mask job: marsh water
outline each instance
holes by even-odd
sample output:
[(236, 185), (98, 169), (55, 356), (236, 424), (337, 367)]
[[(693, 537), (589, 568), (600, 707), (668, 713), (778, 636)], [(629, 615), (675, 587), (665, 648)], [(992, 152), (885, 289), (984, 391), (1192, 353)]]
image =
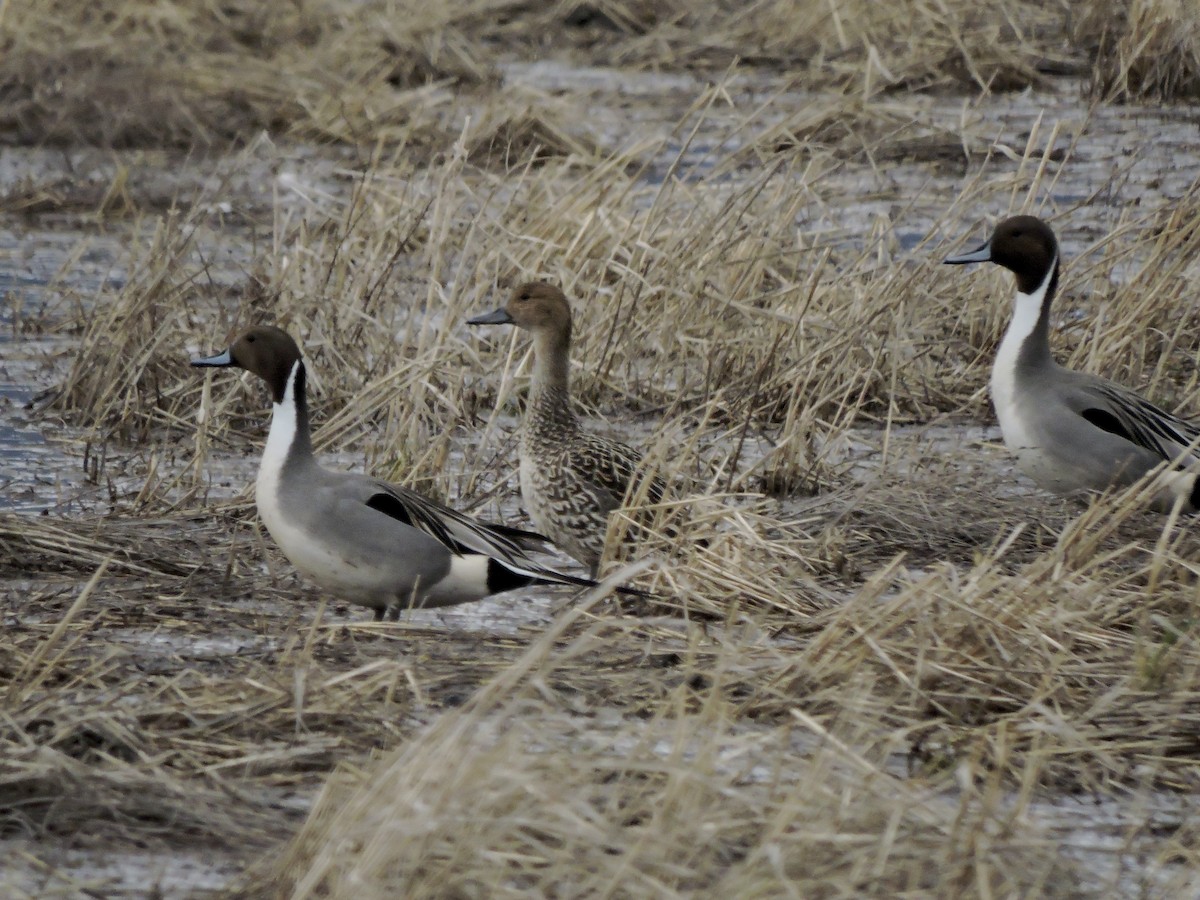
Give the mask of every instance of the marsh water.
[[(1191, 192), (1200, 164), (1197, 137), (1200, 115), (1189, 109), (1089, 108), (1076, 82), (1064, 81), (1046, 90), (992, 96), (981, 104), (954, 97), (921, 98), (928, 140), (881, 164), (862, 157), (823, 176), (843, 185), (844, 204), (812, 203), (794, 225), (835, 245), (870, 246), (881, 220), (894, 224), (898, 242), (884, 256), (909, 261), (938, 261), (947, 242), (964, 236), (947, 232), (944, 212), (985, 156), (994, 160), (980, 178), (1017, 166), (1029, 138), (1071, 149), (1070, 162), (1049, 181), (1048, 204), (1071, 215), (1061, 236), (1067, 255), (1080, 252), (1138, 205), (1152, 206)], [(0, 510), (27, 516), (103, 512), (141, 489), (149, 448), (121, 445), (59, 419), (49, 402), (77, 346), (78, 323), (102, 290), (120, 288), (153, 223), (133, 218), (119, 220), (34, 210), (10, 212), (0, 219)], [(755, 134), (816, 102), (779, 79), (737, 75), (724, 86), (728, 101), (687, 113), (708, 82), (700, 76), (627, 72), (547, 62), (506, 66), (506, 83), (566, 96), (586, 110), (589, 127), (606, 147), (658, 146), (642, 176), (648, 186), (673, 178), (733, 189), (753, 164), (717, 171), (718, 164)], [(1169, 875), (1170, 863), (1156, 862), (1148, 820), (1176, 829), (1191, 821), (1187, 803), (1166, 793), (1147, 795), (1154, 809), (1075, 798), (1029, 806), (1024, 827), (1060, 841), (1062, 854), (1081, 860), (1097, 891), (1116, 886), (1128, 896), (1154, 896), (1155, 865)], [(220, 888), (240, 867), (208, 854), (66, 850), (59, 852), (10, 839), (0, 843), (0, 855), (27, 861), (0, 875), (0, 885), (32, 895), (77, 895), (30, 861), (36, 855), (73, 878), (81, 896), (179, 896)], [(929, 459), (962, 460), (998, 492), (1024, 491), (989, 422), (949, 420), (887, 432), (876, 428), (855, 428), (840, 453), (851, 478), (867, 484), (883, 463), (919, 478)], [(163, 196), (188, 194), (212, 175), (168, 154), (6, 149), (0, 151), (0, 198), (31, 182), (64, 183), (89, 176), (102, 184), (107, 170), (118, 165), (154, 169), (153, 181)], [(254, 158), (230, 154), (249, 168), (236, 187), (257, 181), (255, 202), (306, 204), (314, 183), (334, 193), (348, 189), (327, 176), (334, 163), (313, 148), (279, 144)], [(555, 602), (502, 599), (436, 613), (414, 613), (463, 630), (506, 631), (551, 619)], [(246, 638), (216, 636), (184, 646), (168, 633), (133, 631), (126, 637), (149, 656), (217, 655), (254, 649)], [(253, 260), (240, 231), (233, 229), (213, 246), (201, 246), (215, 279), (239, 280)], [(248, 496), (255, 460), (215, 454), (210, 470), (212, 498)], [(994, 206), (960, 213), (981, 222), (1007, 209), (1011, 191), (998, 186)], [(111, 465), (98, 480), (84, 461), (102, 445)], [(965, 150), (956, 135), (965, 117), (976, 140)], [(767, 443), (748, 449), (746, 464), (771, 451)], [(179, 347), (179, 365), (200, 348)], [(364, 460), (341, 457), (336, 464), (358, 468)], [(1064, 307), (1058, 317), (1069, 323), (1073, 310)]]

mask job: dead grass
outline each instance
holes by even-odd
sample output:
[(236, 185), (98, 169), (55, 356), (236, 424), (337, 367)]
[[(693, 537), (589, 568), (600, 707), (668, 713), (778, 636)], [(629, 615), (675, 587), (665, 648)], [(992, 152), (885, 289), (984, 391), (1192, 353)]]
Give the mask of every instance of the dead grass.
[(548, 8), (516, 3), (522, 14), (498, 23), (481, 23), (481, 30), (518, 40), (547, 34), (598, 62), (665, 68), (722, 69), (734, 63), (796, 73), (800, 85), (853, 87), (868, 96), (878, 90), (962, 88), (1012, 90), (1040, 82), (1040, 69), (1056, 71), (1076, 66), (1065, 40), (1069, 18), (1065, 7), (1015, 0), (989, 0), (983, 3), (934, 3), (916, 0), (887, 4), (860, 2), (830, 4), (816, 0), (763, 0), (737, 7), (715, 2), (688, 3), (675, 0), (652, 2), (563, 3)]
[[(1009, 90), (1042, 83), (1041, 71), (1058, 72), (1082, 65), (1065, 33), (1076, 3), (1057, 6), (1023, 0), (940, 3), (917, 0), (882, 5), (868, 0), (830, 5), (822, 0), (761, 0), (746, 8), (717, 3), (633, 2), (530, 4), (521, 0), (461, 0), (446, 4), (301, 0), (268, 11), (255, 3), (182, 0), (160, 3), (125, 0), (96, 5), (8, 3), (0, 20), (0, 130), (5, 143), (64, 146), (222, 148), (251, 141), (260, 133), (370, 148), (400, 141), (422, 156), (438, 152), (452, 139), (441, 127), (455, 98), (446, 88), (477, 88), (495, 84), (503, 57), (542, 58), (548, 47), (582, 54), (597, 64), (723, 69), (735, 63), (793, 72), (803, 87), (834, 86), (869, 97), (881, 91), (942, 89)], [(1157, 10), (1131, 18), (1129, 43), (1146, 53), (1138, 37), (1144, 18), (1165, 35), (1174, 20)], [(546, 149), (544, 127), (534, 142)]]
[[(1095, 110), (1019, 126), (985, 116), (992, 100), (940, 103), (922, 89), (1024, 86), (1079, 58), (1064, 42), (1061, 8), (999, 0), (981, 5), (762, 3), (736, 13), (715, 4), (481, 2), (426, 9), (299, 3), (278, 12), (181, 2), (103, 12), (7, 6), (0, 77), (14, 140), (135, 146), (248, 143), (166, 204), (119, 173), (93, 184), (31, 175), (0, 198), (7, 221), (71, 221), (119, 236), (134, 248), (127, 278), (82, 292), (70, 280), (85, 251), (71, 255), (36, 328), (71, 342), (49, 409), (89, 443), (85, 477), (110, 515), (1, 516), (0, 833), (74, 851), (82, 833), (105, 855), (139, 844), (205, 850), (246, 870), (229, 894), (256, 897), (530, 896), (1187, 896), (1197, 891), (1196, 756), (1200, 746), (1200, 647), (1195, 640), (1196, 541), (1187, 525), (1144, 514), (1132, 493), (1081, 506), (1049, 499), (1012, 476), (1004, 453), (984, 439), (987, 370), (1009, 317), (1007, 275), (946, 270), (936, 263), (1010, 210), (1046, 214), (1069, 246), (1053, 338), (1060, 360), (1137, 385), (1170, 408), (1196, 408), (1200, 323), (1194, 295), (1196, 191), (1140, 194), (1080, 197), (1074, 182), (1094, 161)], [(463, 326), (516, 280), (555, 279), (571, 297), (576, 321), (572, 391), (592, 422), (642, 446), (677, 489), (636, 547), (615, 547), (609, 565), (649, 558), (636, 578), (659, 599), (635, 610), (581, 598), (505, 597), (498, 623), (419, 614), (401, 625), (373, 625), (300, 583), (255, 526), (247, 490), (265, 429), (266, 395), (254, 380), (187, 367), (249, 322), (278, 322), (300, 339), (309, 363), (317, 446), (333, 466), (360, 466), (490, 517), (522, 522), (513, 500), (514, 440), (529, 366), (523, 337)], [(634, 80), (651, 99), (587, 88), (588, 70), (558, 85), (551, 67), (493, 82), (497, 60), (530, 56), (561, 38), (574, 58), (673, 69), (680, 80)], [(148, 58), (165, 72), (139, 112), (111, 91)], [(64, 76), (57, 107), (23, 73), (56, 72), (71, 47), (93, 87)], [(679, 70), (737, 57), (753, 66), (691, 82)], [(114, 150), (114, 165), (138, 173), (148, 158)], [(350, 144), (327, 153), (282, 137)], [(153, 35), (179, 62), (146, 55)], [(416, 153), (426, 124), (443, 136)], [(638, 517), (616, 516), (614, 539)]]
[[(616, 889), (625, 894), (777, 895), (784, 885), (803, 895), (1049, 896), (1074, 897), (1150, 886), (1136, 876), (1124, 886), (1062, 854), (1037, 801), (1050, 788), (1099, 796), (1161, 786), (1194, 791), (1198, 683), (1188, 604), (1170, 583), (1191, 583), (1193, 543), (1183, 531), (1148, 554), (1136, 543), (1102, 551), (1137, 504), (1095, 508), (1067, 530), (1059, 544), (1010, 576), (996, 570), (1008, 545), (963, 569), (948, 567), (914, 578), (893, 564), (877, 571), (852, 598), (809, 621), (811, 639), (781, 644), (747, 621), (679, 643), (641, 624), (603, 619), (588, 626), (585, 608), (566, 615), (461, 708), (444, 716), (365, 772), (349, 764), (332, 778), (286, 855), (257, 872), (237, 896), (344, 896), (445, 896), (484, 890), (502, 896)], [(631, 640), (658, 652), (670, 672), (626, 683), (618, 672), (583, 690), (581, 679), (595, 678), (597, 655)], [(1180, 870), (1165, 890), (1189, 890), (1195, 872)], [(604, 697), (604, 715), (578, 699)], [(647, 705), (650, 684), (666, 690)]]
[(1130, 0), (1111, 9), (1091, 6), (1078, 25), (1080, 37), (1096, 47), (1092, 91), (1112, 101), (1186, 101), (1200, 96), (1200, 13), (1193, 4), (1171, 0)]
[(503, 106), (488, 111), (467, 137), (467, 158), (472, 164), (506, 173), (530, 167), (540, 167), (553, 158), (573, 158), (578, 162), (595, 162), (604, 156), (602, 149), (586, 136), (572, 132), (564, 123), (569, 119), (560, 111), (552, 112), (546, 109), (535, 109), (534, 104), (521, 111), (518, 98), (505, 97)]
[(382, 4), (348, 4), (325, 0), (303, 0), (268, 9), (257, 4), (182, 0), (163, 4), (134, 1), (83, 6), (73, 3), (8, 3), (0, 20), (0, 127), (7, 143), (120, 147), (229, 145), (248, 141), (262, 131), (302, 138), (357, 143), (430, 128), (419, 91), (430, 82), (477, 83), (489, 77), (488, 67), (460, 40), (442, 30), (432, 33), (402, 17), (386, 15)]
[(1196, 774), (1188, 763), (1196, 743), (1194, 667), (1176, 654), (1189, 655), (1177, 640), (1191, 628), (1192, 538), (1185, 532), (1163, 534), (1153, 552), (1146, 551), (1158, 524), (1150, 525), (1139, 542), (1114, 541), (1135, 505), (1095, 507), (1068, 527), (1056, 545), (1009, 573), (1001, 562), (1011, 549), (1007, 540), (968, 568), (943, 568), (904, 584), (881, 603), (866, 596), (824, 614), (836, 619), (793, 660), (796, 683), (784, 693), (814, 695), (845, 681), (845, 665), (872, 673), (855, 703), (913, 737), (913, 749), (934, 765), (944, 765), (943, 751), (959, 758), (961, 741), (983, 740), (972, 756), (988, 769), (1010, 766), (1013, 753), (1023, 759), (1011, 777), (1029, 777), (1070, 790), (1108, 791), (1121, 782), (1143, 785), (1157, 781), (1183, 789)]
[[(1070, 866), (1038, 850), (1039, 839), (1000, 826), (986, 844), (966, 837), (992, 813), (971, 798), (956, 802), (890, 774), (878, 750), (852, 749), (801, 711), (780, 727), (746, 729), (738, 694), (748, 675), (760, 680), (783, 661), (779, 652), (735, 639), (722, 641), (715, 657), (683, 655), (681, 681), (646, 719), (597, 719), (573, 708), (561, 682), (616, 636), (605, 622), (576, 633), (565, 651), (550, 652), (563, 633), (574, 631), (569, 615), (463, 708), (447, 716), (366, 773), (346, 769), (332, 778), (313, 815), (285, 857), (261, 875), (244, 896), (343, 896), (352, 889), (364, 896), (449, 896), (484, 890), (496, 897), (571, 893), (776, 895), (784, 883), (806, 897), (840, 893), (851, 886), (860, 897), (931, 891), (941, 896), (1009, 892), (1072, 897)], [(754, 760), (779, 756), (797, 760), (781, 769), (761, 768)], [(898, 794), (907, 801), (904, 811), (884, 813)]]

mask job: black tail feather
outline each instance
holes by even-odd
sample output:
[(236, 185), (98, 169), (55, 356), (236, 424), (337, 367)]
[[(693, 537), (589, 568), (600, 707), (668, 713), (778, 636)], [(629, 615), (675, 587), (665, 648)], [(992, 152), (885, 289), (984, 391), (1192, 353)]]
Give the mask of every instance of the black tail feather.
[(552, 543), (549, 538), (536, 532), (496, 523), (489, 522), (485, 523), (487, 528), (511, 540), (526, 550), (548, 550)]
[[(528, 572), (514, 570), (495, 558), (489, 558), (487, 574), (487, 587), (490, 593), (498, 593), (532, 585), (561, 586), (565, 585), (583, 588), (590, 588), (598, 586), (599, 582), (589, 578), (559, 573), (536, 574), (536, 570)], [(651, 594), (640, 589), (624, 586), (616, 586), (614, 591), (620, 595), (644, 598), (653, 598)]]
[(1189, 497), (1189, 502), (1193, 510), (1200, 510), (1200, 477), (1197, 477), (1193, 484)]
[(535, 583), (535, 577), (514, 571), (506, 566), (495, 558), (489, 558), (488, 562), (486, 583), (488, 591), (493, 594), (512, 590)]

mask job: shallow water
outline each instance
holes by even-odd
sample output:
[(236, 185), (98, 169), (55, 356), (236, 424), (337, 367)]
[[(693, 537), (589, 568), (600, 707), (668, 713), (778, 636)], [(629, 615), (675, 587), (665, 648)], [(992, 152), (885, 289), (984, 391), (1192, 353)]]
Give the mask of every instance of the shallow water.
[(66, 348), (62, 340), (0, 335), (0, 508), (21, 512), (38, 512), (71, 496), (79, 490), (81, 467), (67, 462), (74, 452), (69, 443), (59, 440), (61, 430), (42, 418), (32, 409), (36, 396), (51, 388), (53, 373), (59, 369), (52, 360)]
[[(45, 848), (29, 840), (0, 840), (0, 854), (11, 863), (0, 872), (0, 896), (71, 900), (82, 897), (137, 900), (148, 897), (177, 898), (218, 891), (240, 874), (240, 866), (215, 858), (210, 853), (173, 850), (169, 853), (132, 850), (115, 854), (111, 849), (68, 849), (47, 853)], [(21, 863), (39, 859), (40, 864), (23, 867)]]

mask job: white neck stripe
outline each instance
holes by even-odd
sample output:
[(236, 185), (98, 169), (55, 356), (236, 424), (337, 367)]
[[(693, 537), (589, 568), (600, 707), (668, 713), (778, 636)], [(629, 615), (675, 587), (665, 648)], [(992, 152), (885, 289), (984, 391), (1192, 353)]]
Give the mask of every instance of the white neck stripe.
[(274, 497), (279, 489), (284, 466), (296, 438), (299, 424), (295, 399), (295, 384), (301, 364), (297, 361), (288, 376), (282, 401), (274, 404), (270, 428), (260, 467), (258, 479), (258, 501), (261, 507), (265, 495)]
[(1010, 448), (1019, 449), (1030, 446), (1033, 441), (1026, 427), (1026, 418), (1018, 398), (1017, 377), (1017, 366), (1022, 349), (1037, 327), (1055, 271), (1057, 260), (1056, 255), (1043, 281), (1035, 290), (1028, 294), (1018, 291), (1015, 298), (1013, 315), (996, 354), (990, 381), (993, 402), (1005, 441)]
[[(284, 396), (282, 404), (295, 404), (295, 386), (299, 371), (301, 361), (297, 360), (293, 365), (286, 380)], [(278, 406), (281, 404), (274, 404)]]
[(1032, 292), (1027, 294), (1018, 291), (1015, 298), (1013, 316), (1003, 340), (1002, 346), (1014, 341), (1018, 349), (1034, 330), (1041, 316), (1043, 305), (1057, 266), (1057, 254), (1053, 259), (1041, 284)]

